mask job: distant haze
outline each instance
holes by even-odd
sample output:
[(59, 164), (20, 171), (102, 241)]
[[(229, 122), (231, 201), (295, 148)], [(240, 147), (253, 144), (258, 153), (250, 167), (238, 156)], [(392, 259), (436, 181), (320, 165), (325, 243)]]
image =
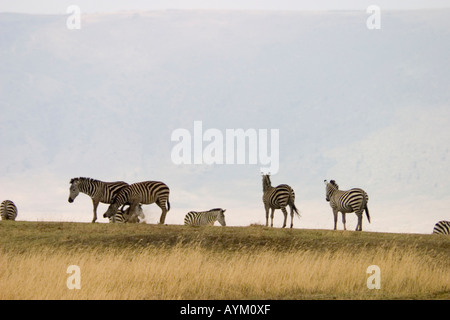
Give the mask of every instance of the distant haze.
[[(69, 30), (66, 25), (67, 15), (0, 13), (0, 200), (12, 199), (19, 209), (18, 220), (92, 221), (92, 201), (81, 193), (72, 205), (67, 202), (70, 178), (83, 176), (108, 181), (123, 180), (131, 183), (146, 180), (163, 180), (171, 189), (171, 207), (165, 223), (182, 224), (185, 213), (220, 207), (226, 209), (227, 226), (265, 223), (260, 164), (175, 164), (170, 156), (175, 143), (171, 139), (172, 133), (179, 128), (194, 132), (194, 121), (202, 121), (203, 130), (215, 129), (223, 133), (228, 129), (279, 130), (279, 171), (271, 177), (274, 185), (285, 183), (293, 187), (301, 217), (294, 220), (294, 228), (333, 228), (332, 211), (325, 199), (324, 179), (335, 179), (343, 190), (358, 186), (368, 193), (371, 224), (364, 218), (363, 231), (431, 233), (435, 222), (450, 219), (450, 174), (448, 163), (450, 159), (450, 10), (381, 11), (381, 30), (370, 30), (365, 26), (368, 15), (364, 9), (359, 11), (283, 12), (279, 11), (161, 10), (111, 14), (81, 14), (81, 30)], [(149, 223), (159, 222), (160, 208), (153, 205), (143, 207)], [(347, 229), (355, 230), (356, 215), (348, 214)], [(282, 226), (282, 212), (275, 212), (275, 226)], [(102, 204), (98, 211), (100, 218), (107, 207)], [(338, 227), (343, 229), (340, 216)]]

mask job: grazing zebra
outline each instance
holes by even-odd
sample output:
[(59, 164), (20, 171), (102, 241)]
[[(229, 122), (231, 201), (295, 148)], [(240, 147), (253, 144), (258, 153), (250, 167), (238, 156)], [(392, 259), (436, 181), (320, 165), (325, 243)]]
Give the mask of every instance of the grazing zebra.
[(271, 209), (271, 227), (273, 227), (274, 209), (281, 209), (284, 215), (284, 220), (282, 228), (286, 227), (287, 213), (286, 206), (290, 205), (291, 223), (290, 227), (293, 228), (293, 222), (294, 212), (299, 217), (301, 217), (294, 203), (295, 201), (295, 194), (293, 189), (289, 185), (283, 184), (279, 185), (276, 187), (272, 187), (269, 173), (262, 176), (263, 188), (263, 195), (262, 199), (265, 207), (266, 215), (266, 228), (268, 225), (269, 213), (269, 209)]
[(334, 217), (334, 231), (337, 227), (338, 212), (342, 212), (342, 219), (344, 227), (344, 230), (346, 230), (346, 221), (345, 214), (348, 213), (355, 212), (358, 218), (358, 223), (355, 231), (362, 231), (362, 215), (364, 210), (365, 210), (367, 218), (370, 224), (370, 219), (369, 212), (367, 204), (369, 199), (367, 193), (363, 190), (359, 188), (355, 188), (345, 191), (339, 190), (339, 186), (337, 184), (334, 180), (327, 182), (327, 180), (323, 180), (326, 186), (326, 201), (330, 202), (330, 205), (333, 211)]
[[(134, 183), (122, 189), (118, 194), (110, 205), (108, 209), (104, 214), (103, 217), (108, 218), (116, 214), (119, 207), (129, 203), (130, 207), (130, 212), (133, 212), (132, 217), (136, 214), (134, 210), (138, 204), (149, 204), (156, 203), (162, 210), (162, 214), (160, 218), (160, 224), (164, 224), (165, 218), (167, 213), (170, 209), (169, 196), (170, 191), (167, 185), (162, 182), (156, 181), (143, 181), (145, 182)], [(166, 207), (166, 202), (167, 204), (167, 210)]]
[(450, 221), (440, 221), (434, 225), (433, 234), (437, 234), (450, 235)]
[(138, 213), (130, 216), (130, 208), (127, 208), (125, 211), (119, 210), (117, 212), (114, 216), (109, 217), (109, 218), (110, 223), (138, 223), (142, 220), (139, 219), (145, 219), (145, 216), (143, 212), (142, 206), (140, 203), (136, 208), (136, 209)]
[(74, 178), (69, 181), (71, 185), (69, 190), (70, 192), (68, 200), (71, 204), (78, 195), (81, 192), (86, 194), (92, 198), (93, 206), (93, 217), (92, 224), (97, 220), (97, 208), (100, 202), (109, 204), (112, 203), (115, 197), (122, 188), (129, 185), (125, 182), (121, 181), (113, 182), (104, 182), (90, 178), (85, 178), (82, 177), (78, 178)]
[(226, 209), (217, 208), (207, 211), (200, 212), (192, 211), (187, 213), (184, 220), (184, 225), (200, 226), (207, 225), (214, 225), (215, 221), (218, 221), (222, 226), (226, 226), (225, 218), (224, 213)]
[(9, 200), (4, 200), (0, 205), (0, 209), (1, 219), (4, 220), (12, 220), (14, 221), (16, 219), (18, 211), (16, 206), (13, 201)]

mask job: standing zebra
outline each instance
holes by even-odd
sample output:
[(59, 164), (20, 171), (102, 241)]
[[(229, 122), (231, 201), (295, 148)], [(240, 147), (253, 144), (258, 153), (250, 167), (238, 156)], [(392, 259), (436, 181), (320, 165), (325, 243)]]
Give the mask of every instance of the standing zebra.
[(269, 209), (271, 209), (271, 227), (273, 227), (274, 209), (281, 209), (284, 215), (284, 220), (282, 228), (286, 226), (287, 215), (286, 206), (289, 205), (290, 207), (291, 223), (290, 227), (293, 228), (293, 222), (294, 212), (300, 217), (299, 213), (294, 203), (295, 201), (295, 194), (293, 189), (289, 185), (283, 184), (279, 185), (276, 187), (272, 187), (269, 173), (262, 176), (263, 190), (263, 195), (262, 199), (265, 207), (266, 215), (266, 228), (268, 225), (269, 213)]
[(16, 206), (13, 201), (9, 200), (4, 200), (0, 205), (0, 209), (1, 219), (4, 220), (12, 220), (14, 221), (16, 219), (18, 211)]
[[(170, 209), (169, 196), (170, 191), (167, 185), (162, 182), (156, 181), (146, 181), (132, 184), (122, 189), (114, 199), (107, 210), (102, 217), (108, 218), (116, 214), (119, 207), (129, 203), (130, 207), (129, 210), (133, 213), (131, 219), (135, 214), (135, 209), (138, 204), (149, 204), (156, 203), (162, 210), (162, 214), (160, 218), (160, 224), (164, 224), (165, 218), (167, 213)], [(166, 202), (167, 204), (167, 210), (166, 207)]]
[(136, 208), (136, 209), (138, 213), (130, 215), (130, 208), (128, 208), (124, 211), (123, 211), (119, 209), (115, 215), (110, 217), (109, 218), (110, 223), (138, 223), (142, 220), (139, 219), (144, 219), (145, 217), (141, 204), (139, 204)]
[(355, 212), (358, 218), (358, 223), (355, 231), (362, 231), (362, 215), (364, 210), (365, 210), (367, 218), (370, 224), (370, 220), (369, 211), (367, 205), (369, 199), (367, 193), (363, 190), (359, 188), (355, 188), (345, 191), (338, 190), (340, 189), (336, 182), (332, 179), (328, 184), (327, 180), (323, 180), (326, 186), (326, 201), (330, 202), (330, 205), (333, 211), (334, 217), (334, 231), (337, 227), (338, 212), (342, 212), (342, 219), (344, 227), (344, 230), (346, 230), (346, 221), (345, 214), (348, 213)]
[(200, 226), (207, 225), (214, 225), (215, 221), (218, 221), (222, 226), (226, 226), (225, 218), (224, 213), (226, 209), (216, 208), (208, 211), (198, 212), (192, 211), (187, 213), (184, 220), (184, 225)]
[(81, 177), (79, 178), (74, 178), (69, 181), (71, 185), (69, 190), (70, 192), (68, 200), (70, 204), (73, 202), (80, 192), (84, 193), (88, 195), (92, 198), (93, 206), (93, 217), (92, 224), (97, 220), (97, 208), (100, 202), (109, 204), (113, 202), (114, 199), (121, 189), (129, 185), (125, 182), (121, 181), (113, 182), (104, 182), (89, 178), (85, 178)]
[(434, 225), (433, 234), (437, 234), (450, 235), (450, 221), (440, 221)]

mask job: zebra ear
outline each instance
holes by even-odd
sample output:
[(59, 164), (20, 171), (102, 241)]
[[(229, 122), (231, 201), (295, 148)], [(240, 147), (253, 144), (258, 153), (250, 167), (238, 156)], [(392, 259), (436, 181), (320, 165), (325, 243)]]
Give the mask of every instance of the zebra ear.
[(324, 181), (325, 186), (326, 185), (328, 184), (328, 183), (326, 179)]
[(226, 210), (227, 209), (223, 209), (223, 214)]

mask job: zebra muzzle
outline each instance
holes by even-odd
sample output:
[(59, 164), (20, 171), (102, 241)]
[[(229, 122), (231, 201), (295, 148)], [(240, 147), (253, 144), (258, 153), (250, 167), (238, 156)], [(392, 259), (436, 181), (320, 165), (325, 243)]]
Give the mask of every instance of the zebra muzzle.
[(71, 203), (73, 203), (74, 200), (72, 198), (68, 198), (68, 202)]

